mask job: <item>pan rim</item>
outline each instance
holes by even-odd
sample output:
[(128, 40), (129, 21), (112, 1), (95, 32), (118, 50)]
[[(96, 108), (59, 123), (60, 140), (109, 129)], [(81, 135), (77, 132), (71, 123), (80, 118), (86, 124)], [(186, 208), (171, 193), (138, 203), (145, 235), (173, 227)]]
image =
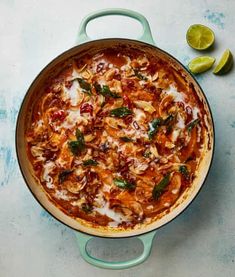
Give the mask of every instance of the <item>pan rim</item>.
[[(55, 219), (59, 221), (59, 222), (75, 231), (94, 237), (104, 238), (111, 239), (120, 239), (137, 237), (157, 230), (171, 222), (179, 216), (191, 205), (198, 195), (202, 189), (208, 177), (214, 159), (215, 147), (215, 127), (211, 109), (207, 98), (202, 88), (196, 79), (187, 69), (181, 62), (172, 55), (158, 47), (154, 45), (141, 41), (133, 39), (123, 38), (104, 38), (90, 41), (77, 45), (71, 48), (66, 50), (57, 56), (48, 63), (36, 76), (30, 85), (23, 97), (17, 117), (15, 131), (15, 145), (17, 160), (21, 174), (28, 188), (33, 196), (43, 209), (48, 213)], [(115, 237), (115, 231), (113, 236), (104, 236), (96, 234), (91, 234), (87, 232), (79, 230), (71, 226), (56, 216), (45, 207), (33, 192), (26, 177), (23, 172), (23, 165), (21, 164), (19, 150), (18, 145), (19, 121), (25, 101), (30, 93), (33, 86), (38, 79), (44, 72), (47, 68), (51, 66), (55, 61), (62, 57), (66, 54), (73, 51), (77, 48), (79, 48), (82, 46), (88, 46), (89, 44), (106, 42), (107, 41), (124, 41), (124, 42), (141, 44), (155, 49), (161, 52), (172, 59), (183, 69), (185, 73), (191, 77), (202, 94), (206, 104), (211, 119), (212, 141), (212, 145), (210, 162), (207, 171), (203, 180), (200, 185), (199, 189), (193, 198), (189, 201), (185, 207), (180, 210), (178, 214), (168, 220), (161, 225), (151, 230), (144, 231), (144, 227), (141, 233), (137, 234), (131, 234)]]

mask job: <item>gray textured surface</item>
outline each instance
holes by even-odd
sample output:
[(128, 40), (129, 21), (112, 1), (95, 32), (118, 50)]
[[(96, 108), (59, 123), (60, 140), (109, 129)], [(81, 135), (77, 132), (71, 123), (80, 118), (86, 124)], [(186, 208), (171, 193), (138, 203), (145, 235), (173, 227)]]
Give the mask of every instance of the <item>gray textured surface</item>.
[[(16, 160), (14, 146), (14, 134), (15, 122), (20, 103), (28, 87), (39, 71), (53, 58), (63, 51), (73, 46), (79, 23), (86, 14), (97, 9), (112, 7), (130, 8), (143, 13), (148, 19), (157, 45), (174, 55), (185, 64), (198, 54), (186, 45), (185, 36), (188, 26), (194, 23), (206, 24), (214, 30), (216, 37), (216, 46), (210, 54), (218, 58), (225, 48), (230, 48), (235, 54), (235, 1), (202, 1), (169, 1), (156, 1), (152, 0), (140, 1), (121, 0), (83, 1), (51, 1), (26, 1), (0, 0), (0, 64), (0, 188), (0, 277), (31, 276), (37, 277), (82, 276), (162, 276), (166, 277), (171, 276), (235, 276), (235, 187), (234, 183), (235, 171), (235, 163), (234, 159), (235, 149), (234, 139), (235, 133), (235, 83), (234, 70), (225, 77), (216, 77), (210, 72), (197, 77), (208, 98), (215, 119), (216, 135), (216, 148), (213, 166), (203, 189), (191, 206), (173, 222), (159, 230), (154, 243), (152, 253), (147, 262), (132, 269), (113, 272), (92, 267), (81, 259), (72, 230), (54, 220), (43, 210), (30, 194), (20, 174)], [(99, 38), (113, 36), (137, 37), (140, 25), (128, 19), (106, 18), (90, 24), (88, 30), (92, 37)], [(141, 251), (141, 245), (134, 240), (116, 242), (100, 240), (92, 241), (89, 247), (94, 255), (115, 259), (134, 256)]]

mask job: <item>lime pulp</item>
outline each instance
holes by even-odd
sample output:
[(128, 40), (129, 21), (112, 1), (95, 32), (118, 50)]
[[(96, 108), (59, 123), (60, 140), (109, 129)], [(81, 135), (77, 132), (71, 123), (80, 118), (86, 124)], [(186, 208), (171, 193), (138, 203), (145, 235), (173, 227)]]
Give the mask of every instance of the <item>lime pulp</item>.
[(199, 24), (194, 24), (189, 27), (186, 34), (186, 38), (188, 45), (197, 50), (205, 50), (209, 48), (214, 43), (215, 37), (213, 32), (209, 27)]
[(215, 58), (208, 56), (200, 56), (202, 57), (197, 57), (190, 61), (190, 63), (188, 65), (189, 70), (193, 73), (196, 74), (204, 72), (210, 69), (214, 63), (215, 62)]
[(221, 75), (227, 73), (231, 68), (233, 64), (233, 56), (230, 50), (228, 48), (223, 54), (219, 62), (215, 68), (213, 72), (214, 74)]

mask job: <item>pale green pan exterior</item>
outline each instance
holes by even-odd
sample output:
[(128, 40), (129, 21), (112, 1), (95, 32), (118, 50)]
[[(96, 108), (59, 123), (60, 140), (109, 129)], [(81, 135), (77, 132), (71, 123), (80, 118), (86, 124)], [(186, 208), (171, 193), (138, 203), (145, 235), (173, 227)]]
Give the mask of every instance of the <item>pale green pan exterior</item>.
[[(155, 237), (156, 231), (154, 231), (147, 234), (138, 236), (138, 237), (142, 242), (144, 246), (143, 252), (140, 256), (128, 261), (118, 262), (109, 262), (94, 258), (94, 257), (90, 256), (86, 250), (86, 246), (88, 241), (93, 237), (82, 233), (76, 232), (76, 236), (80, 251), (81, 254), (84, 259), (91, 264), (102, 268), (113, 269), (126, 269), (134, 266), (140, 264), (146, 260), (150, 254), (154, 237)], [(130, 10), (122, 9), (105, 9), (92, 13), (85, 17), (81, 23), (77, 39), (77, 44), (89, 41), (90, 39), (87, 34), (86, 31), (87, 24), (92, 20), (99, 17), (111, 15), (121, 15), (130, 17), (135, 19), (139, 21), (143, 27), (143, 31), (142, 35), (137, 39), (150, 44), (155, 44), (151, 32), (149, 24), (146, 18), (142, 15), (136, 12)]]

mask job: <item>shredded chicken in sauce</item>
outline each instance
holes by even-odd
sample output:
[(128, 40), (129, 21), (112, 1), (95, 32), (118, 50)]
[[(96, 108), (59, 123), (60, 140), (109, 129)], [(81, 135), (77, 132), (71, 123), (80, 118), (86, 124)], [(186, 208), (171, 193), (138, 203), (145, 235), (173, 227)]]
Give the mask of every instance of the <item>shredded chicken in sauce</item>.
[(115, 49), (97, 53), (93, 56), (75, 57), (57, 76), (53, 76), (45, 85), (38, 100), (34, 103), (33, 110), (26, 134), (28, 149), (28, 154), (36, 175), (52, 201), (62, 210), (71, 217), (84, 219), (96, 225), (115, 227), (133, 227), (138, 223), (146, 222), (173, 205), (186, 188), (191, 185), (200, 161), (204, 140), (205, 126), (204, 117), (205, 113), (193, 87), (172, 67), (157, 57), (149, 57), (138, 51), (125, 51)]

